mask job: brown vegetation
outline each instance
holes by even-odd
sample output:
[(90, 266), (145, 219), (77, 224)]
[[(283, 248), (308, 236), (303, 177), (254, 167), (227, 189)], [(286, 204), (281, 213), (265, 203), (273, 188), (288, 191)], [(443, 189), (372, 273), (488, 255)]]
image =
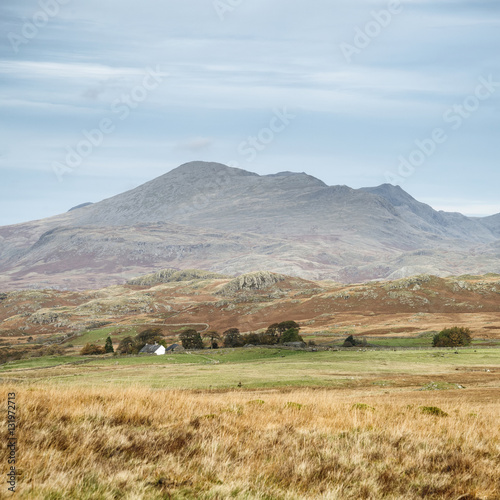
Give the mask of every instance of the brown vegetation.
[[(301, 324), (301, 335), (310, 340), (325, 342), (327, 338), (354, 336), (410, 336), (425, 332), (438, 332), (451, 325), (463, 325), (473, 330), (475, 338), (500, 339), (500, 282), (497, 276), (474, 277), (467, 280), (419, 276), (411, 279), (346, 286), (329, 282), (313, 282), (289, 277), (264, 289), (249, 289), (237, 290), (231, 295), (220, 296), (217, 291), (231, 280), (215, 279), (185, 281), (162, 284), (151, 288), (132, 286), (118, 286), (96, 291), (78, 292), (61, 292), (52, 290), (11, 292), (0, 302), (0, 341), (11, 346), (17, 344), (26, 345), (29, 338), (37, 342), (69, 340), (75, 334), (109, 325), (117, 328), (130, 329), (160, 328), (163, 336), (175, 339), (182, 328), (195, 328), (203, 334), (209, 331), (223, 332), (229, 328), (237, 328), (242, 335), (249, 333), (266, 333), (267, 326), (291, 319)], [(55, 318), (53, 323), (33, 322), (30, 318), (40, 316), (44, 311), (43, 318)], [(111, 337), (118, 344), (122, 336)]]
[[(500, 488), (500, 430), (498, 426), (499, 398), (480, 403), (443, 394), (406, 392), (366, 399), (362, 393), (319, 390), (304, 390), (209, 393), (163, 391), (139, 388), (123, 389), (98, 389), (1, 386), (2, 396), (6, 402), (8, 392), (16, 391), (18, 408), (19, 487), (18, 498), (137, 498), (186, 498), (373, 499), (455, 499), (459, 498), (498, 499)], [(7, 432), (4, 425), (1, 438), (6, 442)]]

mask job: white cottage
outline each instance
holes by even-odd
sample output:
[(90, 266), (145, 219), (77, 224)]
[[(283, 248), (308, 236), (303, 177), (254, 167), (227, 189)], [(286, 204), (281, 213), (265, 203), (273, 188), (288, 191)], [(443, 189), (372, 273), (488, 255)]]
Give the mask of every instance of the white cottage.
[(166, 350), (164, 346), (156, 343), (153, 345), (147, 344), (141, 349), (139, 353), (151, 354), (158, 355), (164, 355)]

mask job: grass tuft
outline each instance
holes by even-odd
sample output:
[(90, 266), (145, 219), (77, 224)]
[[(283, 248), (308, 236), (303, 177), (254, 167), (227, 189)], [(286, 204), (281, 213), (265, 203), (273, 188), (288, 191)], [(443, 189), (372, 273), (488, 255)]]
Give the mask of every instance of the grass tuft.
[(422, 406), (421, 405), (420, 410), (422, 413), (441, 417), (445, 417), (450, 416), (445, 412), (439, 408), (434, 406)]

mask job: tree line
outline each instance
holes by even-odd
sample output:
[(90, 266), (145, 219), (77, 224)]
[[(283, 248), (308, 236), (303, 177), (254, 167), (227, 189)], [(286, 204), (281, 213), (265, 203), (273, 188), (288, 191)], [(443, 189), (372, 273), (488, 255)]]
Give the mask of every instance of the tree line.
[(273, 323), (262, 333), (255, 333), (241, 334), (238, 328), (230, 328), (221, 333), (212, 330), (206, 332), (202, 335), (194, 329), (185, 330), (179, 336), (182, 346), (186, 349), (205, 349), (204, 339), (208, 341), (208, 347), (214, 349), (221, 347), (241, 347), (248, 344), (257, 345), (270, 345), (283, 344), (289, 342), (303, 342), (303, 338), (299, 335), (300, 325), (294, 321), (284, 321), (280, 323)]
[[(201, 334), (194, 329), (187, 329), (179, 334), (179, 340), (184, 349), (217, 349), (221, 347), (241, 347), (248, 344), (270, 345), (283, 344), (289, 342), (303, 342), (303, 338), (299, 335), (300, 325), (294, 321), (284, 321), (280, 323), (273, 323), (262, 333), (255, 333), (241, 334), (238, 328), (230, 328), (221, 333), (211, 330)], [(120, 340), (116, 352), (120, 354), (138, 354), (146, 344), (158, 344), (167, 347), (166, 340), (160, 328), (149, 328), (134, 336), (127, 336)], [(109, 336), (104, 347), (89, 343), (84, 346), (81, 351), (81, 355), (90, 355), (110, 353), (114, 352), (113, 345)]]
[[(196, 329), (188, 329), (181, 332), (178, 337), (184, 349), (210, 349), (242, 347), (246, 345), (277, 345), (292, 342), (304, 342), (299, 333), (300, 325), (294, 321), (284, 321), (269, 325), (265, 332), (241, 334), (238, 328), (230, 328), (221, 333), (211, 330), (201, 334)], [(116, 352), (120, 354), (138, 354), (146, 344), (158, 344), (167, 347), (166, 340), (160, 328), (149, 328), (132, 337), (128, 336), (120, 340)], [(470, 329), (463, 327), (446, 328), (434, 336), (432, 344), (435, 347), (454, 347), (470, 345), (472, 337)], [(81, 355), (90, 355), (110, 353), (114, 352), (112, 341), (108, 336), (104, 347), (93, 344), (86, 344), (81, 351)], [(343, 347), (367, 346), (366, 339), (358, 340), (351, 335), (344, 342)]]

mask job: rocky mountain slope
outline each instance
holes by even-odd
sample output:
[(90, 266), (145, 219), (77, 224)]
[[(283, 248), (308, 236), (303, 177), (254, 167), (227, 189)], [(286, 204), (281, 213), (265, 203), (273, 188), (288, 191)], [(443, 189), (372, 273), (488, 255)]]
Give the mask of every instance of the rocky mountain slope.
[(28, 287), (95, 288), (113, 283), (123, 283), (135, 275), (155, 272), (165, 266), (180, 269), (197, 268), (228, 275), (236, 275), (257, 270), (266, 270), (311, 279), (331, 279), (348, 282), (402, 277), (423, 272), (439, 275), (500, 272), (500, 214), (486, 218), (469, 218), (457, 213), (439, 212), (413, 198), (398, 187), (387, 185), (356, 190), (345, 186), (328, 186), (321, 181), (304, 173), (283, 172), (264, 176), (216, 163), (193, 162), (181, 166), (162, 176), (127, 192), (94, 204), (84, 204), (56, 217), (0, 228), (0, 288), (5, 290)]

